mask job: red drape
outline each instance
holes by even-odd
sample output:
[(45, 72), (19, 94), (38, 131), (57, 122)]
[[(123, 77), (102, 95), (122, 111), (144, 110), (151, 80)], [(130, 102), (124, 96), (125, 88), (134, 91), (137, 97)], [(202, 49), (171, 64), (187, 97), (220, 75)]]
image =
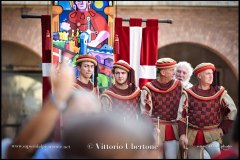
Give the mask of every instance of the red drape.
[(130, 56), (129, 35), (129, 27), (122, 26), (122, 18), (115, 18), (115, 35), (118, 35), (119, 39), (119, 54), (114, 54), (114, 60), (115, 62), (121, 59), (129, 63), (130, 60), (129, 56)]
[(42, 15), (41, 17), (42, 35), (42, 62), (43, 80), (42, 82), (43, 86), (43, 93), (42, 91), (43, 97), (43, 103), (45, 100), (48, 96), (51, 89), (51, 85), (48, 76), (49, 76), (48, 73), (51, 62), (51, 19), (50, 15)]
[[(136, 18), (130, 18), (129, 26), (123, 26), (122, 23), (122, 18), (117, 17), (119, 18), (115, 18), (115, 35), (118, 35), (119, 39), (119, 54), (115, 54), (114, 57), (114, 61), (117, 61), (121, 59), (126, 61), (127, 62), (134, 68), (138, 78), (136, 79), (138, 82), (140, 88), (148, 82), (156, 78), (156, 76), (151, 76), (154, 74), (148, 72), (152, 72), (153, 70), (150, 71), (150, 69), (146, 70), (145, 69), (141, 69), (138, 67), (150, 66), (154, 67), (157, 60), (158, 46), (158, 20), (156, 19), (147, 19), (146, 26), (147, 27), (142, 28), (141, 44), (142, 45), (138, 46), (134, 44), (130, 46), (130, 38), (134, 37), (130, 37), (131, 27), (135, 27), (136, 26), (141, 27), (142, 23), (142, 19)], [(137, 61), (139, 61), (139, 66), (133, 66), (137, 64), (131, 64), (130, 61), (130, 55), (134, 53), (132, 53), (132, 49), (131, 47), (140, 47), (140, 55), (141, 56), (136, 56), (136, 62)], [(150, 75), (147, 78), (146, 75)], [(140, 60), (137, 59), (139, 57), (140, 57)]]
[(158, 20), (154, 19), (148, 19), (146, 23), (146, 28), (143, 29), (143, 35), (142, 44), (145, 44), (143, 45), (142, 46), (141, 59), (140, 64), (143, 65), (155, 65), (156, 61), (157, 61), (158, 45)]
[[(51, 39), (51, 19), (50, 15), (42, 15), (41, 17), (42, 35), (42, 63), (43, 79), (43, 83), (42, 81), (43, 87), (43, 104), (48, 97), (51, 90), (51, 84), (49, 78), (49, 72), (51, 64), (51, 56), (52, 58), (51, 52), (51, 48), (52, 44)], [(51, 137), (51, 140), (55, 141), (59, 141), (61, 136), (61, 123), (60, 116), (59, 116), (54, 129), (53, 137)]]

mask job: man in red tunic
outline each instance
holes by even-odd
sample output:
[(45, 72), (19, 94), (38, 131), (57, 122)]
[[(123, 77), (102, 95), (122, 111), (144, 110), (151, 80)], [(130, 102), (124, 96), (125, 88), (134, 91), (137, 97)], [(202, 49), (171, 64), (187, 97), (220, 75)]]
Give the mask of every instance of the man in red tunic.
[(100, 98), (102, 104), (103, 110), (107, 112), (112, 111), (118, 112), (118, 113), (123, 115), (123, 119), (129, 117), (134, 118), (138, 118), (138, 116), (140, 112), (139, 104), (140, 98), (140, 88), (135, 86), (135, 73), (134, 71), (128, 63), (122, 60), (119, 60), (113, 64), (113, 70), (112, 70), (115, 81), (115, 84), (107, 89), (108, 90), (104, 91)]
[(178, 141), (179, 137), (177, 132), (178, 130), (176, 121), (178, 108), (182, 92), (182, 86), (180, 80), (174, 79), (174, 74), (176, 63), (176, 61), (170, 58), (162, 58), (157, 61), (156, 66), (159, 70), (160, 75), (159, 79), (156, 79), (151, 82), (149, 82), (142, 88), (141, 99), (141, 113), (146, 116), (151, 118), (155, 124), (160, 130), (160, 138), (158, 139), (158, 143), (163, 142), (164, 158), (169, 159), (177, 159), (178, 155), (179, 145)]
[[(77, 67), (80, 73), (80, 76), (78, 77), (77, 78), (74, 84), (73, 83), (74, 88), (82, 90), (91, 91), (95, 93), (99, 96), (99, 89), (97, 85), (97, 75), (98, 77), (97, 68), (98, 64), (97, 59), (93, 56), (89, 54), (85, 55), (80, 55), (76, 60)], [(93, 74), (94, 71), (94, 84), (92, 83), (90, 79)]]
[(190, 159), (201, 158), (212, 158), (212, 156), (220, 152), (220, 145), (222, 142), (222, 138), (223, 134), (226, 134), (231, 127), (232, 123), (235, 118), (237, 111), (236, 107), (231, 97), (228, 95), (226, 90), (221, 86), (213, 86), (213, 72), (216, 70), (214, 65), (211, 63), (202, 63), (195, 67), (193, 74), (198, 77), (198, 83), (189, 89), (184, 89), (184, 94), (182, 95), (178, 113), (178, 123), (180, 139), (179, 143), (182, 148), (189, 148), (185, 152)]

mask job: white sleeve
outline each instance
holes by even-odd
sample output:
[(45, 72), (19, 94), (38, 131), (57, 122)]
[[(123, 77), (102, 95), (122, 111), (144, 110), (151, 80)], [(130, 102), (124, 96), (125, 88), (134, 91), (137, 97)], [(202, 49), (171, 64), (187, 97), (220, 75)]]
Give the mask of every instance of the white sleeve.
[(227, 107), (230, 111), (226, 116), (224, 119), (235, 120), (237, 113), (237, 109), (235, 104), (233, 100), (229, 95), (230, 94), (225, 93), (227, 94), (224, 94), (221, 102), (223, 106), (223, 107)]
[(181, 120), (181, 121), (185, 122), (185, 118), (187, 117), (183, 117), (183, 112), (184, 110), (186, 114), (187, 112), (187, 102), (188, 104), (187, 99), (187, 95), (186, 94), (188, 93), (184, 92), (183, 93), (181, 97), (178, 109), (177, 120)]

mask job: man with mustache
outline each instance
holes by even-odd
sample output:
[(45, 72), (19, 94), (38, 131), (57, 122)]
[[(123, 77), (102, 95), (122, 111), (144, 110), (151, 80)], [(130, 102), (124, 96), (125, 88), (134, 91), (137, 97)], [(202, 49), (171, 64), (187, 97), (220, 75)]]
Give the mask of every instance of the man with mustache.
[(178, 62), (176, 66), (176, 69), (175, 78), (181, 81), (183, 85), (183, 87), (188, 88), (189, 88), (193, 86), (189, 81), (191, 77), (193, 70), (193, 69), (190, 63), (189, 63), (185, 61), (180, 61), (182, 62)]

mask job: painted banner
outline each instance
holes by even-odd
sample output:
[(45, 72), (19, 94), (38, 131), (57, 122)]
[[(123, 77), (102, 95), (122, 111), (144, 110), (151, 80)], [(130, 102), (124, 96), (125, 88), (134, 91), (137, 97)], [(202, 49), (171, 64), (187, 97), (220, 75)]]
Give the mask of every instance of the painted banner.
[(75, 69), (75, 73), (76, 79), (79, 75), (76, 65), (76, 59), (79, 55), (90, 54), (97, 58), (99, 64), (98, 85), (101, 93), (108, 88), (112, 83), (111, 71), (113, 63), (113, 32), (114, 27), (113, 8), (113, 1), (53, 1), (52, 8), (52, 42), (53, 46), (52, 53), (52, 63), (55, 64), (61, 63), (63, 55), (68, 62), (72, 64)]

